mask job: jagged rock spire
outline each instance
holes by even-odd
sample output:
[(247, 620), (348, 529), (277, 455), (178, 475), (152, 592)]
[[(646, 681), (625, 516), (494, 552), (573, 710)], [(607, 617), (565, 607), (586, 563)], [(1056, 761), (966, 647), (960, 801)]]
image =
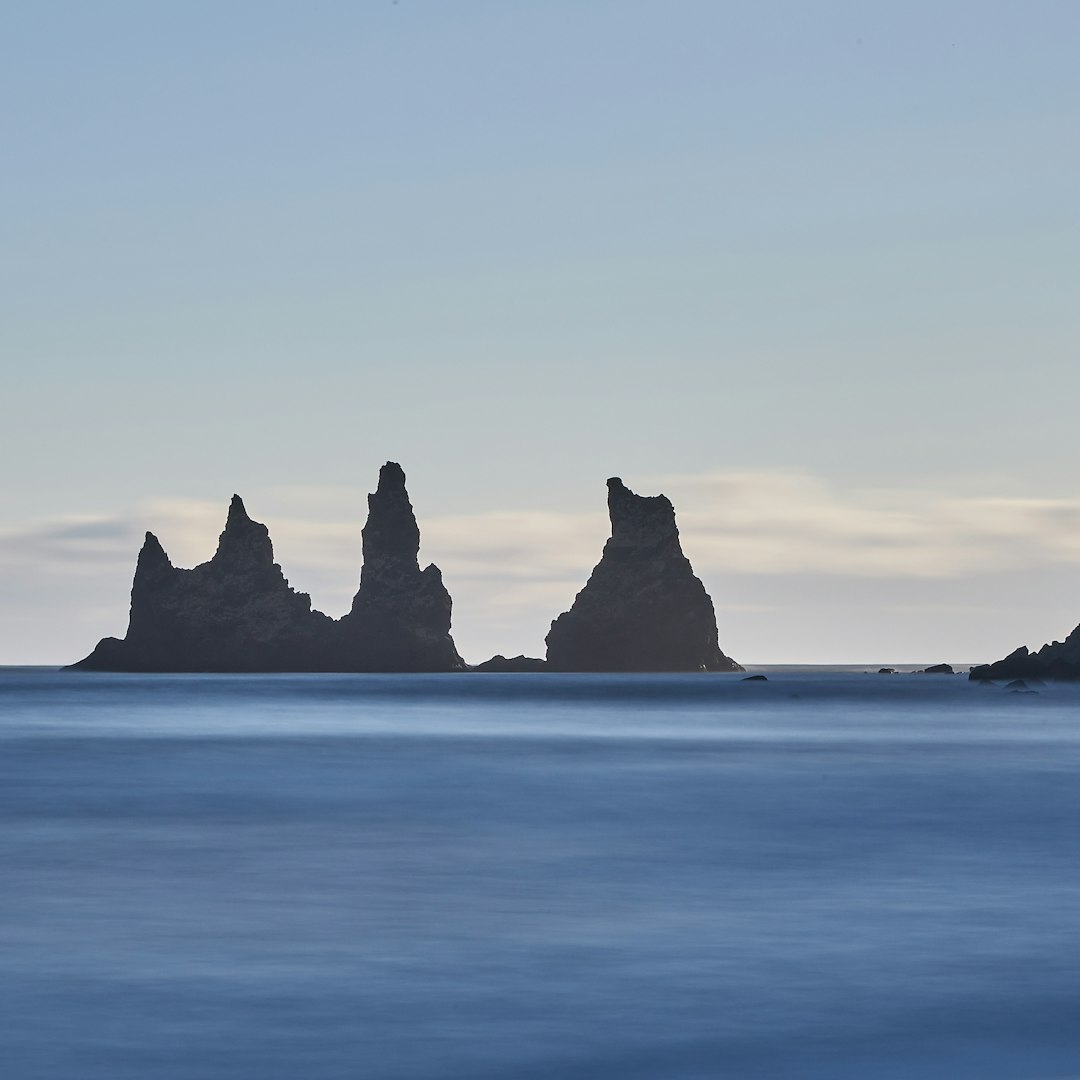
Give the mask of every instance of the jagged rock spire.
[(377, 490), (368, 496), (369, 515), (363, 530), (363, 564), (359, 586), (349, 614), (341, 621), (342, 665), (347, 670), (397, 671), (436, 671), (461, 670), (464, 666), (450, 635), (452, 603), (438, 568), (431, 564), (421, 571), (417, 559), (420, 541), (419, 530), (405, 484), (405, 475), (399, 463), (389, 461), (381, 468)]
[(143, 545), (138, 556), (136, 574), (148, 572), (160, 568), (172, 568), (172, 563), (157, 537), (152, 532), (146, 531)]
[(397, 462), (387, 462), (380, 470), (376, 491), (368, 495), (369, 515), (362, 532), (363, 564), (361, 574), (361, 589), (382, 591), (409, 587), (420, 572), (417, 557), (420, 544), (420, 535), (414, 512), (405, 485), (405, 473)]
[(264, 570), (274, 565), (273, 548), (267, 527), (251, 519), (240, 496), (234, 493), (231, 500), (224, 529), (220, 535), (216, 552), (211, 562), (220, 568), (251, 570)]

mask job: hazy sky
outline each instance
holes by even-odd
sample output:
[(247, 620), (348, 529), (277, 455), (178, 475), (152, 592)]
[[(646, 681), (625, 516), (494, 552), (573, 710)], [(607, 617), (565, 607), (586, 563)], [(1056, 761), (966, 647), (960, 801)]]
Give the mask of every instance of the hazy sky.
[(0, 450), (0, 662), (69, 662), (126, 625), (127, 593), (142, 528), (153, 527), (182, 566), (210, 556), (233, 490), (270, 526), (285, 573), (331, 614), (343, 613), (357, 581), (365, 496), (385, 459), (403, 463), (424, 536), (423, 557), (439, 562), (455, 601), (455, 634), (466, 658), (542, 649), (542, 638), (600, 554), (606, 476), (674, 498), (688, 552), (717, 603), (723, 650), (747, 662), (981, 660), (1067, 633), (1080, 618), (1080, 494), (1075, 416), (1080, 395), (1080, 4), (1069, 2), (723, 2), (719, 0), (416, 0), (338, 3), (58, 3), (8, 4), (0, 22), (0, 252)]

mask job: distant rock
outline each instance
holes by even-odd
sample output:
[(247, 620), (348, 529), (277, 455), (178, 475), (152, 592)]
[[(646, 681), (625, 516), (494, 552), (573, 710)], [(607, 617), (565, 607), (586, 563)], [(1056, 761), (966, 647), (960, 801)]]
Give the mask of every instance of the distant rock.
[(548, 668), (558, 671), (701, 671), (734, 672), (745, 670), (720, 651), (713, 603), (682, 551), (672, 503), (665, 496), (644, 497), (634, 494), (617, 478), (608, 479), (608, 506), (612, 531), (601, 558), (570, 610), (554, 620), (546, 640)]
[(1080, 680), (1080, 627), (1076, 627), (1063, 642), (1053, 641), (1034, 653), (1022, 646), (997, 662), (973, 667), (968, 675), (973, 680), (1010, 679)]
[(381, 468), (376, 492), (368, 496), (369, 516), (363, 531), (363, 565), (360, 584), (349, 613), (341, 619), (338, 629), (340, 670), (383, 672), (434, 672), (466, 669), (450, 635), (452, 601), (437, 567), (432, 564), (421, 570), (418, 563), (419, 531), (405, 485), (405, 474), (399, 464), (389, 461)]
[(250, 519), (240, 497), (234, 494), (214, 558), (190, 570), (174, 567), (155, 536), (148, 532), (137, 563), (132, 590), (128, 631), (124, 639), (104, 638), (90, 655), (71, 667), (88, 670), (180, 672), (365, 671), (451, 671), (465, 668), (449, 634), (451, 603), (436, 566), (421, 571), (417, 563), (419, 536), (400, 466), (390, 462), (381, 470), (378, 491), (369, 497), (369, 518), (363, 533), (364, 565), (352, 612), (337, 622), (312, 608), (309, 595), (292, 590), (275, 560), (267, 527)]
[(956, 673), (950, 664), (944, 663), (932, 665), (924, 669), (920, 669), (917, 673), (922, 674), (939, 674), (952, 675)]
[(136, 671), (197, 671), (224, 672), (306, 670), (317, 664), (328, 643), (333, 620), (311, 609), (310, 596), (292, 590), (275, 561), (267, 527), (250, 519), (240, 497), (234, 494), (214, 558), (190, 570), (174, 567), (155, 536), (148, 532), (138, 559), (132, 588), (129, 626), (125, 639), (104, 638), (87, 658), (71, 666), (91, 670)]
[(491, 659), (471, 667), (470, 670), (476, 672), (499, 673), (528, 673), (545, 671), (548, 667), (547, 662), (543, 659), (520, 655), (510, 658), (505, 657), (500, 654), (496, 654)]
[(761, 674), (757, 674), (748, 676), (741, 680), (741, 681), (745, 682), (750, 681), (761, 682), (768, 681), (767, 676)]
[(877, 674), (881, 674), (890, 675), (897, 673), (897, 669), (890, 667), (883, 667), (879, 668)]

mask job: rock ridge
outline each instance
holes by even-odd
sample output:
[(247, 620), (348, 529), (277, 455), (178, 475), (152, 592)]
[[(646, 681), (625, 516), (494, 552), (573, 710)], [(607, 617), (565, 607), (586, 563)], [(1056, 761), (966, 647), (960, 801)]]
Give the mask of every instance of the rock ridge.
[(1080, 625), (1062, 641), (1054, 641), (1033, 652), (1025, 646), (1021, 646), (1002, 659), (993, 663), (972, 667), (968, 677), (973, 680), (1024, 679), (1080, 680)]

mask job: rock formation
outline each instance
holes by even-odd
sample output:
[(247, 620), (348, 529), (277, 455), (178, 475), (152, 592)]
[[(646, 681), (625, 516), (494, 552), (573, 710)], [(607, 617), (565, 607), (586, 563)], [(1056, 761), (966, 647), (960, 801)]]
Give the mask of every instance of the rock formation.
[(309, 670), (316, 666), (329, 638), (332, 619), (311, 609), (310, 596), (292, 590), (275, 561), (267, 527), (250, 519), (239, 496), (234, 494), (214, 558), (190, 570), (174, 567), (156, 537), (148, 532), (139, 555), (132, 588), (129, 626), (125, 639), (106, 638), (75, 668), (128, 671), (250, 671)]
[(673, 506), (665, 496), (644, 497), (634, 494), (617, 478), (608, 479), (608, 506), (612, 530), (601, 559), (570, 609), (555, 620), (546, 639), (548, 668), (559, 671), (708, 671), (731, 672), (744, 670), (720, 651), (713, 603), (682, 551)]
[(969, 677), (974, 680), (1011, 679), (1042, 679), (1075, 680), (1080, 679), (1080, 625), (1062, 642), (1054, 641), (1035, 652), (1030, 652), (1027, 647), (1020, 647), (1001, 660), (990, 664), (972, 667)]
[(338, 622), (311, 608), (310, 596), (292, 590), (275, 561), (267, 527), (250, 519), (239, 496), (234, 495), (214, 558), (190, 570), (174, 567), (155, 536), (148, 532), (138, 559), (132, 590), (129, 626), (125, 639), (104, 638), (90, 655), (72, 667), (87, 670), (253, 672), (286, 671), (450, 671), (464, 668), (449, 633), (451, 601), (436, 567), (418, 568), (419, 533), (400, 466), (390, 462), (382, 468), (377, 492), (369, 497), (369, 519), (363, 531), (364, 567), (351, 612)]
[(548, 666), (545, 660), (520, 654), (514, 657), (508, 658), (499, 653), (488, 660), (476, 665), (471, 666), (469, 670), (484, 673), (533, 673), (546, 671)]
[(389, 462), (381, 468), (376, 492), (368, 496), (369, 516), (363, 531), (363, 565), (360, 584), (349, 613), (341, 620), (338, 633), (341, 664), (344, 670), (431, 672), (465, 670), (450, 634), (452, 600), (442, 581), (440, 569), (432, 564), (421, 570), (418, 563), (419, 531), (405, 485), (405, 475), (400, 465)]

